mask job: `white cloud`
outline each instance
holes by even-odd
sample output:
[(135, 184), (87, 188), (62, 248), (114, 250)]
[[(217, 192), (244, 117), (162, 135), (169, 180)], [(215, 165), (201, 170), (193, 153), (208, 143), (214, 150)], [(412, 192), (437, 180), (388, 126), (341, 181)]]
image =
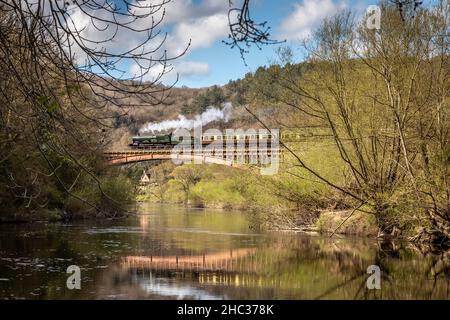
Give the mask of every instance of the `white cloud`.
[[(169, 26), (170, 30), (167, 35), (162, 50), (166, 50), (168, 56), (173, 57), (183, 54), (190, 42), (188, 50), (182, 58), (187, 60), (191, 52), (196, 49), (211, 47), (214, 43), (220, 39), (225, 39), (228, 33), (228, 19), (227, 14), (228, 6), (228, 2), (223, 0), (204, 0), (199, 4), (195, 4), (190, 0), (175, 0), (166, 7), (166, 16), (164, 19), (164, 25)], [(209, 65), (205, 62), (184, 60), (180, 61), (174, 61), (172, 70), (164, 69), (163, 65), (157, 65), (150, 70), (149, 74), (142, 78), (148, 81), (162, 76), (163, 82), (168, 83), (176, 80), (177, 74), (181, 78), (204, 75), (209, 74)], [(136, 71), (136, 65), (132, 68), (131, 72)]]
[(201, 75), (205, 75), (209, 73), (209, 66), (207, 63), (201, 62), (189, 61), (185, 61), (183, 62), (178, 63), (180, 64), (175, 65), (175, 71), (179, 73), (180, 75), (185, 76)]
[(209, 64), (204, 62), (192, 61), (181, 61), (173, 63), (171, 66), (166, 66), (166, 68), (161, 64), (156, 64), (151, 68), (147, 74), (142, 74), (141, 68), (137, 64), (133, 64), (130, 68), (130, 73), (137, 77), (142, 77), (142, 81), (148, 81), (152, 82), (162, 78), (165, 83), (171, 83), (177, 79), (177, 75), (184, 78), (196, 76), (207, 75), (209, 72)]
[(305, 0), (301, 3), (294, 4), (294, 11), (281, 22), (280, 28), (283, 38), (292, 41), (297, 41), (305, 39), (313, 33), (314, 29), (318, 27), (323, 19), (337, 13), (341, 10), (347, 8), (348, 4), (348, 0)]
[(175, 25), (173, 33), (170, 34), (167, 43), (168, 49), (175, 53), (181, 53), (189, 42), (191, 39), (191, 50), (210, 47), (217, 39), (225, 38), (228, 32), (228, 19), (226, 14), (215, 14), (213, 15), (189, 20)]
[[(204, 0), (198, 4), (194, 4), (192, 0), (173, 0), (165, 6), (165, 15), (164, 19), (163, 24), (174, 24), (186, 21), (193, 19), (197, 19), (206, 17), (214, 15), (220, 13), (227, 13), (228, 9), (228, 1), (220, 0)], [(150, 3), (155, 0), (146, 0)]]
[[(72, 6), (68, 26), (71, 30), (79, 32), (78, 39), (88, 39), (93, 42), (84, 40), (84, 44), (96, 50), (104, 49), (109, 53), (120, 54), (138, 47), (134, 53), (149, 52), (144, 58), (158, 60), (166, 53), (168, 58), (173, 58), (185, 52), (190, 41), (191, 44), (182, 61), (173, 60), (173, 71), (165, 75), (164, 80), (175, 80), (177, 71), (180, 76), (205, 75), (210, 71), (207, 63), (203, 62), (185, 61), (193, 50), (200, 48), (208, 48), (220, 39), (225, 39), (228, 33), (228, 0), (204, 0), (197, 2), (190, 0), (173, 0), (164, 5), (163, 9), (146, 16), (149, 12), (148, 5), (155, 4), (154, 0), (131, 0), (139, 4), (131, 10), (142, 17), (133, 21), (125, 16), (116, 16), (122, 23), (128, 23), (128, 28), (121, 27), (117, 29), (112, 27), (107, 28), (99, 21), (95, 21), (95, 26), (91, 19), (76, 6)], [(140, 74), (141, 70), (137, 63), (145, 68), (154, 63), (144, 59), (136, 61), (129, 60), (128, 64), (122, 59), (131, 74)], [(145, 30), (154, 23), (159, 21), (162, 17), (160, 34), (155, 34), (153, 40), (146, 42), (148, 33), (132, 31), (134, 30)], [(167, 72), (162, 65), (156, 63), (144, 77), (145, 81), (157, 77), (161, 72)], [(72, 48), (72, 54), (76, 54), (76, 60), (82, 65), (86, 56), (75, 43)], [(96, 17), (103, 20), (112, 20), (111, 13), (106, 10), (95, 12)], [(113, 36), (113, 41), (100, 42)], [(164, 3), (164, 0), (160, 0), (155, 3)], [(139, 45), (145, 43), (144, 47)]]

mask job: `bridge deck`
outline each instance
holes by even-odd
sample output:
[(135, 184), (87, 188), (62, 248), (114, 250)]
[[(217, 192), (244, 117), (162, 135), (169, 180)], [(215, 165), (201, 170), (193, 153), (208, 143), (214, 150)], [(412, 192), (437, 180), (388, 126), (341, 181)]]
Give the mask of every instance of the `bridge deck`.
[(145, 161), (164, 160), (198, 161), (206, 163), (214, 163), (234, 167), (244, 164), (252, 164), (268, 162), (270, 158), (278, 159), (281, 153), (281, 150), (263, 149), (241, 149), (232, 151), (226, 150), (183, 150), (163, 149), (149, 149), (145, 150), (129, 150), (105, 152), (104, 157), (108, 165), (120, 165)]

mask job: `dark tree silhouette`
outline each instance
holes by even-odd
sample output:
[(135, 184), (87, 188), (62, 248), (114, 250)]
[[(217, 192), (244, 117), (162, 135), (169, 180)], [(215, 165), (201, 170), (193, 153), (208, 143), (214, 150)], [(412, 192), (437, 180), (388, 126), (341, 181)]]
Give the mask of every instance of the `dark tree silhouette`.
[(223, 41), (224, 43), (232, 48), (238, 48), (240, 52), (243, 61), (246, 65), (245, 58), (245, 54), (248, 53), (250, 47), (254, 45), (259, 49), (261, 49), (263, 45), (271, 45), (285, 42), (283, 41), (274, 40), (270, 38), (270, 28), (268, 25), (267, 21), (261, 22), (256, 22), (251, 18), (250, 11), (250, 0), (244, 0), (241, 7), (235, 7), (232, 0), (229, 0), (229, 4), (230, 8), (228, 14), (230, 32), (227, 40)]
[(390, 0), (390, 2), (394, 4), (397, 8), (398, 9), (403, 21), (408, 17), (414, 17), (416, 12), (422, 4), (424, 0)]

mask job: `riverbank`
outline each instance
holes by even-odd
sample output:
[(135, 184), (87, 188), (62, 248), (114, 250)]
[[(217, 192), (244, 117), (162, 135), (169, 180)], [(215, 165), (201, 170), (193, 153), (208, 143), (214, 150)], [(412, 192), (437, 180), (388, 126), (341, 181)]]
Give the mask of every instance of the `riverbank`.
[(77, 185), (73, 184), (73, 188), (68, 192), (59, 183), (49, 184), (46, 187), (46, 193), (42, 192), (42, 196), (46, 195), (42, 200), (45, 205), (40, 204), (33, 198), (26, 204), (19, 198), (9, 200), (0, 198), (0, 202), (4, 205), (0, 208), (0, 223), (21, 223), (41, 221), (65, 221), (95, 218), (118, 218), (128, 216), (127, 208), (135, 202), (136, 196), (133, 180), (127, 173), (114, 168), (112, 169), (105, 169), (95, 177), (80, 174), (77, 179)]
[(375, 217), (366, 213), (357, 212), (353, 212), (353, 210), (345, 210), (343, 211), (325, 211), (321, 212), (319, 217), (315, 224), (319, 232), (323, 234), (336, 234), (353, 235), (371, 237), (377, 237), (379, 234), (379, 230), (376, 223)]
[(417, 228), (410, 220), (407, 207), (395, 213), (395, 217), (399, 218), (400, 225), (404, 226), (402, 235), (397, 227), (391, 231), (382, 233), (374, 214), (358, 211), (353, 212), (353, 208), (345, 204), (350, 199), (343, 199), (342, 194), (335, 193), (323, 184), (318, 184), (313, 181), (293, 179), (287, 174), (280, 174), (275, 177), (261, 176), (252, 172), (236, 170), (215, 165), (186, 165), (177, 167), (170, 163), (164, 163), (150, 169), (148, 173), (150, 177), (150, 183), (141, 187), (136, 198), (141, 201), (149, 201), (157, 203), (168, 203), (200, 208), (208, 208), (245, 211), (251, 222), (256, 226), (268, 230), (290, 230), (294, 232), (300, 230), (316, 230), (323, 234), (333, 234), (354, 235), (368, 237), (402, 238), (413, 237)]
[[(417, 240), (418, 236), (398, 233), (384, 235), (380, 233), (374, 216), (367, 213), (350, 210), (322, 210), (309, 213), (309, 219), (305, 219), (305, 211), (285, 210), (278, 208), (274, 210), (266, 210), (249, 206), (244, 208), (240, 207), (224, 206), (216, 204), (211, 206), (192, 203), (187, 204), (179, 203), (142, 201), (136, 200), (137, 207), (148, 204), (158, 207), (168, 206), (180, 210), (212, 210), (230, 213), (240, 212), (245, 215), (250, 224), (249, 228), (274, 232), (285, 233), (315, 234), (329, 236), (333, 235), (348, 236), (356, 236), (360, 238), (377, 239), (382, 239), (390, 241), (399, 240), (423, 244), (436, 242), (431, 239), (432, 235), (423, 230), (419, 233), (421, 238)], [(123, 210), (120, 214), (102, 213), (95, 214), (87, 212), (70, 214), (62, 210), (43, 210), (1, 217), (0, 224), (26, 224), (80, 221), (106, 221), (121, 220), (131, 217), (136, 213), (134, 209), (129, 211)], [(426, 235), (430, 236), (424, 239)]]
[[(152, 203), (159, 204), (175, 205), (192, 209), (210, 209), (228, 211), (239, 211), (245, 214), (254, 228), (261, 228), (267, 230), (274, 231), (298, 233), (314, 233), (326, 235), (337, 234), (342, 235), (375, 238), (379, 237), (379, 231), (374, 216), (363, 212), (354, 212), (352, 215), (352, 210), (315, 210), (307, 215), (304, 210), (299, 211), (279, 208), (272, 208), (272, 210), (265, 208), (256, 208), (249, 205), (245, 207), (239, 206), (225, 205), (218, 203), (212, 205), (193, 203), (185, 204), (178, 202), (168, 202), (164, 203), (154, 202)], [(404, 238), (395, 236), (390, 239), (400, 238)]]
[(63, 210), (58, 209), (50, 210), (43, 209), (38, 211), (16, 214), (7, 215), (0, 217), (0, 224), (21, 224), (43, 222), (64, 222), (86, 220), (91, 220), (106, 219), (111, 220), (124, 219), (130, 217), (135, 213), (124, 210), (123, 212), (117, 213), (113, 215), (107, 212), (99, 213), (87, 213), (77, 212), (71, 214)]

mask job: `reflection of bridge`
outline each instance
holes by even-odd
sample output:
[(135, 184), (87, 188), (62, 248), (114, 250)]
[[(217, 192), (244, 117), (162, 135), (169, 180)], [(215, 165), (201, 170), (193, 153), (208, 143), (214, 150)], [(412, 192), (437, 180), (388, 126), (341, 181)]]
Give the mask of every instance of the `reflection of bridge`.
[(283, 278), (276, 274), (269, 275), (268, 271), (275, 266), (287, 256), (279, 251), (262, 251), (255, 248), (242, 248), (228, 251), (219, 252), (200, 255), (188, 256), (129, 256), (122, 259), (121, 266), (122, 270), (145, 275), (149, 274), (157, 277), (163, 275), (167, 277), (167, 272), (172, 277), (179, 279), (186, 279), (190, 281), (196, 279), (200, 284), (211, 285), (223, 285), (237, 287), (276, 287), (299, 288), (302, 283), (294, 281), (289, 277)]
[(278, 159), (280, 152), (269, 149), (260, 150), (258, 149), (254, 149), (236, 150), (232, 152), (225, 150), (184, 151), (184, 150), (177, 153), (170, 149), (162, 149), (160, 150), (152, 149), (146, 150), (134, 150), (111, 152), (105, 152), (104, 155), (107, 165), (122, 165), (146, 161), (165, 160), (178, 160), (181, 162), (185, 162), (190, 161), (194, 163), (207, 163), (218, 164), (233, 167), (239, 167), (245, 164), (253, 164), (270, 163), (271, 159)]
[[(239, 249), (222, 252), (206, 254), (195, 256), (128, 256), (123, 259), (122, 266), (131, 269), (160, 270), (198, 271), (241, 271), (246, 268), (250, 273), (256, 266), (256, 261), (252, 263), (256, 249), (252, 248), (242, 248), (244, 249)], [(251, 258), (245, 264), (242, 262), (245, 257)]]

